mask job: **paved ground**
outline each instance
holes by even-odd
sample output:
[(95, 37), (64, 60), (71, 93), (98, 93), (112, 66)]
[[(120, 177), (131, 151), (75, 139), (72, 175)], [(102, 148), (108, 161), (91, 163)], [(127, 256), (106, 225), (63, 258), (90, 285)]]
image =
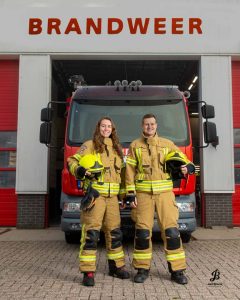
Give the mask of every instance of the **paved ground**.
[[(183, 286), (177, 285), (169, 280), (169, 275), (166, 268), (166, 264), (162, 250), (162, 243), (154, 241), (154, 251), (150, 278), (143, 284), (137, 284), (129, 280), (120, 280), (107, 275), (106, 253), (103, 245), (99, 244), (98, 271), (96, 275), (96, 285), (92, 288), (81, 286), (81, 276), (78, 271), (78, 253), (79, 245), (70, 245), (65, 243), (62, 233), (58, 230), (38, 231), (39, 230), (23, 231), (13, 230), (6, 232), (2, 229), (0, 233), (0, 299), (59, 299), (86, 299), (90, 300), (101, 299), (105, 300), (135, 299), (139, 300), (168, 299), (240, 299), (240, 238), (227, 240), (223, 239), (213, 240), (192, 240), (189, 244), (185, 244), (188, 265), (187, 274), (190, 284)], [(127, 267), (133, 275), (135, 271), (131, 269), (130, 262), (132, 254), (132, 241), (125, 244)], [(217, 279), (210, 281), (213, 277), (212, 272), (216, 271)], [(58, 238), (50, 240), (50, 236)], [(28, 237), (32, 236), (32, 240)]]

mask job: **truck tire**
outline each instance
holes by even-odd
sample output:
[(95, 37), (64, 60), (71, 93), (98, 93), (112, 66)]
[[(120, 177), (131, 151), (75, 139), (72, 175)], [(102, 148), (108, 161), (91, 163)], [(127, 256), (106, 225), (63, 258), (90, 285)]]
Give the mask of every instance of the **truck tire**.
[(77, 233), (65, 232), (65, 241), (69, 244), (75, 244), (80, 243), (80, 233)]
[(182, 233), (181, 236), (182, 242), (185, 243), (189, 243), (189, 242), (191, 239), (191, 233)]

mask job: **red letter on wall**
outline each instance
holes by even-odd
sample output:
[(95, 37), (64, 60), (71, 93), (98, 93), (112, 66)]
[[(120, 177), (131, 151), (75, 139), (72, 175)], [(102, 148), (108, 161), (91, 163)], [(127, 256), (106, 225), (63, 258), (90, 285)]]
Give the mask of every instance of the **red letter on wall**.
[(91, 32), (91, 28), (93, 29), (96, 34), (101, 34), (102, 19), (100, 18), (97, 19), (97, 26), (96, 24), (92, 18), (87, 18), (86, 25), (86, 34), (90, 34)]
[(172, 18), (172, 34), (183, 34), (183, 29), (182, 31), (183, 23), (182, 25), (183, 19), (184, 18)]
[(40, 34), (42, 31), (42, 20), (38, 18), (30, 18), (29, 21), (29, 34), (32, 35)]
[(66, 29), (64, 33), (67, 34), (68, 34), (73, 31), (74, 32), (78, 33), (76, 34), (81, 34), (81, 30), (77, 20), (76, 18), (71, 18)]
[[(108, 21), (108, 34), (118, 34), (122, 31), (123, 27), (123, 23), (121, 19), (115, 18), (109, 18)], [(116, 23), (117, 26), (114, 30), (113, 27), (113, 23)]]
[(155, 18), (154, 21), (154, 33), (157, 34), (166, 34), (166, 30), (165, 28), (166, 26), (165, 21), (166, 23), (166, 18)]
[(202, 34), (201, 23), (202, 25), (202, 20), (199, 18), (190, 18), (189, 21), (189, 34), (193, 34), (194, 29), (198, 31), (197, 32), (198, 34)]
[(57, 18), (49, 18), (48, 21), (47, 33), (50, 34), (52, 34), (52, 32), (54, 29), (56, 34), (61, 34), (60, 28), (61, 22), (61, 20)]
[(143, 18), (136, 18), (134, 23), (133, 24), (133, 19), (131, 18), (126, 19), (128, 20), (128, 24), (129, 28), (131, 34), (136, 34), (136, 33), (139, 27), (139, 29), (141, 34), (146, 34), (148, 27), (150, 18), (149, 20), (149, 18), (145, 18), (144, 25), (142, 19)]

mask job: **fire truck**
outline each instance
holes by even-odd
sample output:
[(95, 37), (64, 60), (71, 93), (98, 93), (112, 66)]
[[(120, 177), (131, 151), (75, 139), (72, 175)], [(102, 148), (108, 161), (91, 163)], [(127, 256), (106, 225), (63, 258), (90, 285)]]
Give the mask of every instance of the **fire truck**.
[[(70, 243), (80, 236), (81, 227), (80, 218), (80, 204), (84, 193), (82, 189), (82, 182), (70, 174), (67, 163), (67, 158), (75, 154), (83, 142), (92, 138), (96, 123), (102, 116), (109, 116), (114, 120), (123, 149), (125, 157), (127, 154), (130, 142), (137, 138), (141, 135), (141, 121), (144, 114), (149, 113), (154, 113), (158, 123), (158, 134), (162, 137), (169, 139), (175, 143), (188, 158), (189, 160), (193, 161), (193, 150), (188, 109), (188, 101), (186, 93), (181, 92), (177, 86), (143, 86), (140, 80), (129, 83), (125, 80), (121, 81), (115, 81), (114, 85), (98, 86), (79, 86), (73, 94), (68, 104), (64, 151), (64, 167), (62, 171), (62, 187), (60, 204), (62, 212), (61, 221), (61, 227), (65, 234), (66, 242)], [(173, 181), (176, 200), (179, 210), (179, 228), (183, 241), (186, 242), (190, 241), (191, 234), (196, 228), (196, 219), (195, 215), (196, 199), (195, 195), (196, 179), (195, 173), (183, 179)], [(210, 143), (217, 144), (217, 140), (215, 124), (207, 120), (214, 117), (214, 107), (204, 104), (202, 107), (202, 115), (206, 120), (204, 124), (204, 132), (205, 148)], [(47, 108), (42, 109), (41, 115), (40, 142), (49, 145), (51, 141), (51, 133), (52, 111), (50, 102)], [(135, 225), (131, 222), (130, 214), (130, 207), (121, 211), (123, 232), (128, 231)], [(153, 231), (159, 230), (155, 219)]]

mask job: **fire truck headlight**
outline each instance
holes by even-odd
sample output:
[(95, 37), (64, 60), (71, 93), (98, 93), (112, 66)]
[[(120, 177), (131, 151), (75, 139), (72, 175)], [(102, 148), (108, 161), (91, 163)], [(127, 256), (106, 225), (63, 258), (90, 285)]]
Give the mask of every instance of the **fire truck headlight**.
[(136, 83), (136, 84), (138, 87), (142, 85), (142, 81), (141, 80), (137, 80)]
[(118, 87), (122, 85), (121, 84), (120, 80), (116, 80), (114, 83), (114, 86)]
[(194, 204), (192, 203), (177, 203), (178, 207), (180, 212), (194, 212)]
[(128, 85), (128, 81), (126, 80), (122, 80), (122, 85), (123, 87), (127, 87)]
[(64, 210), (66, 212), (80, 212), (80, 204), (78, 203), (71, 202), (69, 203), (64, 203), (63, 211)]

